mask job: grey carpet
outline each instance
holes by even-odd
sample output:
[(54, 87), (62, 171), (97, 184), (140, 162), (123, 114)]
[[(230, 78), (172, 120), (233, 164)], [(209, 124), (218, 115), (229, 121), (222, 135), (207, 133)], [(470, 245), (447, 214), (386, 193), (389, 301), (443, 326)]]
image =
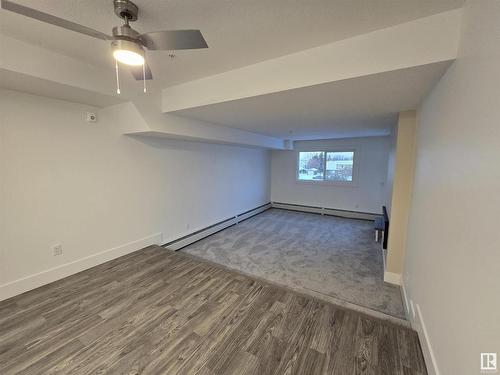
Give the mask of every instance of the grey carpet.
[(238, 270), (278, 283), (305, 290), (310, 290), (345, 301), (404, 319), (402, 300), (399, 287), (383, 283), (383, 261), (380, 246), (374, 240), (372, 222), (281, 210), (272, 209), (265, 212), (186, 247), (183, 251)]

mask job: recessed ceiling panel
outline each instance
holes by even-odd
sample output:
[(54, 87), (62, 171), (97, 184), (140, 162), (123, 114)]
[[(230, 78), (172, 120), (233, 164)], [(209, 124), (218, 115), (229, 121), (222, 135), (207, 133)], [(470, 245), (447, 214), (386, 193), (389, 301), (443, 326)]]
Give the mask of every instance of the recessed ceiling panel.
[(397, 120), (397, 113), (404, 110), (415, 109), (430, 89), (442, 76), (451, 62), (440, 62), (431, 64), (302, 88), (221, 103), (187, 109), (173, 112), (177, 115), (238, 128), (271, 136), (294, 139), (311, 139), (341, 137), (386, 135)]

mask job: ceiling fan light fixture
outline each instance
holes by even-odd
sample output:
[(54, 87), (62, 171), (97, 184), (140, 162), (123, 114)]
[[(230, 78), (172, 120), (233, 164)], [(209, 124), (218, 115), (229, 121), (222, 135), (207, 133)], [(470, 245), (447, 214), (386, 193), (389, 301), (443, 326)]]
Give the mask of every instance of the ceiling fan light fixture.
[(145, 61), (143, 49), (136, 43), (126, 40), (115, 40), (112, 42), (113, 56), (118, 62), (128, 65), (135, 66), (139, 66), (144, 65)]
[(154, 79), (145, 59), (145, 48), (149, 51), (164, 50), (170, 51), (177, 50), (209, 48), (200, 30), (167, 30), (143, 33), (141, 34), (132, 28), (129, 23), (138, 20), (139, 8), (130, 0), (113, 0), (115, 14), (123, 21), (123, 25), (112, 27), (112, 36), (93, 29), (20, 4), (10, 0), (0, 0), (0, 9), (12, 12), (36, 20), (107, 42), (111, 40), (112, 53), (114, 57), (116, 74), (118, 82), (118, 62), (129, 65), (128, 69), (136, 80), (149, 80)]
[(114, 58), (120, 62), (126, 64), (126, 65), (139, 66), (144, 64), (144, 57), (141, 55), (133, 51), (125, 50), (115, 50), (113, 53)]

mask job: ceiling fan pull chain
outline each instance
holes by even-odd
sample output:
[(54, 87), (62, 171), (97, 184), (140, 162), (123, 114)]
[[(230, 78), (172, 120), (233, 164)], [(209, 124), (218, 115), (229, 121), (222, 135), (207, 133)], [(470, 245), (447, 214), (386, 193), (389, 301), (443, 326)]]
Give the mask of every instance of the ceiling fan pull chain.
[(144, 62), (142, 66), (143, 70), (143, 90), (145, 94), (147, 92), (146, 85), (145, 67), (146, 63)]
[(122, 93), (120, 92), (119, 77), (118, 63), (115, 59), (115, 67), (116, 75), (117, 91), (116, 89), (117, 94), (118, 94)]

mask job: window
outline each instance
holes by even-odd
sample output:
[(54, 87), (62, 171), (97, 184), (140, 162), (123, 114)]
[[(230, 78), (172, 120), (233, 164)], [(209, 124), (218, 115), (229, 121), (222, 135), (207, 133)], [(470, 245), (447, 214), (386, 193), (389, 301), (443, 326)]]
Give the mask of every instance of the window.
[(299, 152), (299, 172), (298, 176), (299, 180), (324, 180), (324, 152), (320, 151), (314, 151), (310, 152)]
[(326, 169), (325, 179), (330, 181), (345, 182), (353, 182), (353, 171), (354, 155), (354, 151), (343, 151), (341, 152), (326, 152)]
[(301, 181), (322, 181), (340, 183), (350, 184), (354, 182), (355, 156), (355, 150), (340, 150), (338, 151), (314, 151), (298, 152), (297, 178)]

